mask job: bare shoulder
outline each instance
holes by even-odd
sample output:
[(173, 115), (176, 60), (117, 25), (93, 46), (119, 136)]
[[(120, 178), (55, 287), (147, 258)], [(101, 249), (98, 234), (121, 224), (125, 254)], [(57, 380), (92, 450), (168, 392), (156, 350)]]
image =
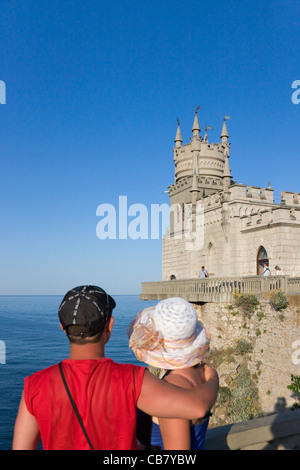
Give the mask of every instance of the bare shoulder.
[(204, 382), (203, 373), (203, 366), (199, 365), (200, 366), (181, 369), (177, 369), (172, 371), (164, 380), (168, 382), (183, 388), (192, 388), (196, 386), (200, 385)]
[(193, 387), (193, 385), (186, 376), (183, 375), (185, 374), (171, 372), (164, 380), (165, 381), (172, 384), (182, 388), (186, 388), (188, 389)]

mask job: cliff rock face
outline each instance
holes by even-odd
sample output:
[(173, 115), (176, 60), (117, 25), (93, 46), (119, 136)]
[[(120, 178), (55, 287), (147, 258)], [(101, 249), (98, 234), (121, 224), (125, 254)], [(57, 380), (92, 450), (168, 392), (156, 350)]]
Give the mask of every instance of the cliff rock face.
[(271, 305), (267, 296), (253, 302), (246, 310), (242, 304), (234, 301), (230, 304), (207, 303), (202, 305), (195, 305), (199, 318), (210, 332), (211, 338), (211, 349), (206, 361), (217, 368), (220, 379), (220, 391), (214, 412), (213, 424), (218, 425), (246, 420), (276, 412), (281, 412), (291, 408), (299, 398), (286, 387), (291, 384), (291, 375), (300, 375), (300, 303), (298, 297), (291, 295), (288, 299), (289, 303), (288, 307), (281, 310), (275, 310)]

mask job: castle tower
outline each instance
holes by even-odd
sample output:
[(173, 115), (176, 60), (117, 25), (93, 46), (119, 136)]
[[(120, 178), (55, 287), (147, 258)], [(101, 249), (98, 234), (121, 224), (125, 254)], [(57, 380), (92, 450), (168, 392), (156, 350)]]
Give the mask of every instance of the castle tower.
[[(229, 136), (227, 129), (225, 117), (224, 118), (221, 136), (221, 141), (217, 143), (208, 142), (207, 129), (213, 127), (206, 127), (204, 139), (200, 135), (201, 131), (199, 123), (199, 107), (196, 107), (192, 129), (192, 136), (189, 143), (183, 144), (180, 127), (178, 122), (175, 140), (175, 145), (173, 149), (175, 169), (175, 181), (169, 188), (169, 195), (171, 200), (171, 204), (179, 202), (182, 203), (190, 203), (193, 195), (193, 198), (201, 199), (209, 195), (228, 189), (231, 184), (231, 177), (229, 163), (228, 159), (229, 155), (230, 145), (228, 141)], [(194, 182), (195, 186), (195, 177), (197, 180), (197, 192), (190, 191)]]
[(174, 148), (175, 180), (169, 187), (170, 207), (174, 207), (170, 214), (170, 229), (163, 239), (163, 264), (162, 277), (164, 281), (175, 278), (190, 280), (198, 276), (200, 266), (204, 265), (212, 278), (254, 276), (260, 275), (262, 261), (267, 261), (273, 276), (282, 275), (299, 276), (300, 270), (300, 193), (282, 192), (280, 204), (274, 201), (271, 184), (266, 188), (238, 183), (232, 180), (230, 160), (230, 146), (227, 122), (228, 116), (223, 117), (219, 142), (211, 142), (207, 134), (208, 127), (205, 128), (204, 139), (200, 136), (199, 113), (197, 108), (194, 117), (190, 141), (184, 144), (179, 127), (177, 129)]

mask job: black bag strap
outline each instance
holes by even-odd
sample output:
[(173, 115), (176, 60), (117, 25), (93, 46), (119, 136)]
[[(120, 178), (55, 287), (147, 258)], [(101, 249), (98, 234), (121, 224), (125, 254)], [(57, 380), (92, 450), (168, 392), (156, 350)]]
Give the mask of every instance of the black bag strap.
[[(137, 420), (137, 429), (136, 427), (137, 437), (138, 441), (145, 446), (147, 450), (151, 449), (152, 450), (159, 450), (162, 448), (159, 446), (155, 446), (151, 445), (152, 423), (152, 416), (138, 409)], [(171, 372), (171, 370), (167, 370), (164, 375), (159, 379), (162, 380)]]
[(85, 436), (89, 445), (91, 450), (94, 450), (90, 440), (86, 431), (84, 427), (83, 422), (79, 413), (76, 405), (73, 399), (67, 384), (63, 371), (62, 367), (62, 363), (59, 363), (59, 367), (62, 379), (72, 406), (80, 425)]

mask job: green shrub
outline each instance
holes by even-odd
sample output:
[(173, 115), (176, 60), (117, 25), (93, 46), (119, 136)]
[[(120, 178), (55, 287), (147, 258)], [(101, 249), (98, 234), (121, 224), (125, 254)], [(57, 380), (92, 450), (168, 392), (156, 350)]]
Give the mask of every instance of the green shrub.
[(254, 312), (256, 308), (259, 304), (259, 302), (257, 298), (254, 294), (250, 293), (251, 294), (240, 294), (234, 293), (234, 305), (241, 308), (245, 315), (249, 316)]
[(288, 307), (288, 301), (286, 295), (281, 289), (276, 291), (272, 290), (269, 295), (269, 302), (272, 307), (273, 308), (277, 311), (280, 311)]
[(219, 403), (223, 403), (222, 404), (226, 403), (230, 400), (231, 396), (231, 391), (229, 387), (224, 386), (220, 386), (219, 389), (218, 395), (218, 399)]
[(246, 340), (241, 339), (243, 340), (238, 340), (236, 344), (236, 354), (240, 354), (243, 355), (247, 353), (249, 353), (253, 351), (253, 348), (251, 344)]
[[(300, 376), (296, 376), (292, 374), (291, 377), (291, 384), (287, 386), (287, 388), (295, 393), (298, 398), (299, 402), (300, 400)], [(292, 405), (292, 410), (299, 409), (300, 409), (300, 403), (295, 402), (293, 406)]]
[(232, 387), (230, 398), (230, 402), (228, 406), (228, 413), (232, 422), (238, 422), (245, 421), (256, 418), (262, 415), (259, 405), (259, 399), (258, 388), (253, 384), (250, 373), (246, 365), (244, 365), (232, 382)]
[(240, 370), (238, 374), (239, 375), (236, 375), (232, 382), (232, 384), (234, 387), (241, 388), (249, 387), (251, 384), (251, 378), (249, 368), (248, 370), (247, 365), (244, 365)]
[(261, 321), (264, 316), (265, 316), (263, 311), (258, 311), (256, 314), (258, 318), (259, 321)]

